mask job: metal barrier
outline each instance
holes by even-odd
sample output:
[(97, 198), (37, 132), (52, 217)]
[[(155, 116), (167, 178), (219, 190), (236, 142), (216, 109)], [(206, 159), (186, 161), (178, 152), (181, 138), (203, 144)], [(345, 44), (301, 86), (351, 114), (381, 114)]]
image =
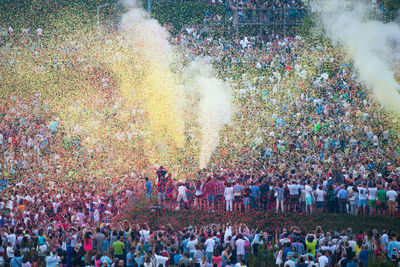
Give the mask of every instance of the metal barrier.
[(248, 25), (261, 27), (260, 29), (271, 26), (275, 28), (281, 28), (285, 34), (287, 27), (296, 26), (300, 25), (308, 10), (304, 8), (291, 7), (293, 8), (280, 8), (258, 9), (245, 9), (231, 8), (232, 16), (233, 18), (232, 25), (237, 35), (239, 31), (239, 27)]

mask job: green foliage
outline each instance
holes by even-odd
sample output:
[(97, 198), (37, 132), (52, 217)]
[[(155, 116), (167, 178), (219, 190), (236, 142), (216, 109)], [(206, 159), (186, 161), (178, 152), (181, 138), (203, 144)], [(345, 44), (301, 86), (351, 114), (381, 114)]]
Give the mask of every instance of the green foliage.
[[(27, 27), (36, 28), (40, 27), (48, 31), (56, 26), (57, 26), (57, 21), (65, 21), (66, 26), (77, 26), (83, 23), (88, 23), (88, 18), (92, 19), (96, 17), (96, 9), (97, 5), (103, 4), (105, 0), (24, 0), (20, 1), (8, 0), (2, 0), (2, 4), (0, 6), (0, 24), (7, 25), (12, 25), (15, 29), (19, 29), (23, 27)], [(70, 20), (70, 15), (72, 14), (81, 20), (76, 24), (77, 20)]]
[(299, 35), (304, 39), (307, 43), (315, 45), (327, 42), (328, 40), (322, 27), (322, 23), (320, 22), (320, 18), (318, 14), (309, 12), (306, 16), (305, 16), (303, 20), (301, 25), (298, 30)]
[(384, 5), (385, 9), (387, 12), (387, 17), (390, 19), (395, 19), (398, 14), (398, 13), (400, 10), (400, 0), (384, 0)]
[(165, 1), (161, 2), (153, 2), (152, 7), (152, 16), (156, 19), (162, 24), (171, 22), (174, 25), (175, 31), (179, 31), (183, 26), (193, 24), (202, 25), (207, 11), (213, 13), (224, 14), (224, 7), (221, 5), (212, 5), (207, 3), (201, 2), (184, 2)]
[(308, 13), (304, 18), (301, 26), (299, 27), (298, 32), (298, 33), (305, 37), (311, 35), (312, 32), (314, 27), (316, 26), (316, 21), (317, 17), (316, 16), (314, 13)]
[[(92, 28), (96, 26), (97, 18), (97, 8), (99, 5), (110, 4), (100, 9), (100, 20), (103, 25), (107, 23), (117, 20), (124, 10), (117, 0), (24, 0), (20, 1), (8, 0), (2, 0), (0, 7), (0, 25), (10, 25), (18, 32), (25, 27), (29, 27), (33, 29), (40, 27), (47, 33), (59, 30), (70, 32), (78, 28)], [(207, 10), (213, 13), (218, 13), (223, 15), (225, 11), (223, 5), (213, 5), (202, 2), (194, 2), (152, 1), (152, 16), (158, 20), (161, 24), (172, 22), (178, 32), (184, 25), (195, 24), (202, 25)], [(143, 8), (146, 8), (146, 1), (143, 1)]]
[(383, 259), (379, 257), (375, 257), (373, 253), (371, 251), (368, 256), (368, 266), (373, 267), (395, 267), (396, 265), (390, 262), (385, 258), (386, 259)]
[(163, 210), (157, 213), (153, 213), (146, 207), (137, 207), (132, 207), (124, 216), (127, 219), (132, 219), (138, 222), (146, 219), (151, 227), (156, 227), (161, 224), (170, 222), (174, 222), (178, 226), (196, 225), (200, 226), (212, 223), (225, 223), (230, 221), (232, 223), (245, 223), (251, 227), (262, 230), (279, 227), (279, 228), (288, 227), (295, 225), (307, 231), (314, 231), (317, 226), (321, 226), (325, 231), (332, 230), (340, 231), (344, 229), (351, 228), (356, 232), (360, 231), (367, 231), (373, 229), (400, 232), (400, 218), (396, 217), (380, 216), (356, 216), (345, 214), (316, 213), (311, 216), (303, 213), (281, 213), (277, 214), (273, 211), (269, 212), (254, 212), (249, 216), (232, 216), (232, 213), (218, 211), (214, 213), (209, 213), (202, 211), (193, 210), (189, 211), (183, 210), (178, 211), (168, 210)]
[(249, 260), (249, 265), (250, 267), (267, 266), (276, 266), (275, 261), (275, 255), (276, 249), (274, 249), (274, 245), (273, 245), (268, 249), (266, 245), (264, 243), (263, 245), (259, 247), (258, 253), (257, 255), (253, 254), (250, 255)]

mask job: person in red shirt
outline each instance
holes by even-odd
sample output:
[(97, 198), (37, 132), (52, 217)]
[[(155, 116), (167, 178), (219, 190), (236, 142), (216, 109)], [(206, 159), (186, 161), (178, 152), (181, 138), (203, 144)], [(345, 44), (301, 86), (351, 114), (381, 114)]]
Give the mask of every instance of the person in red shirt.
[(214, 207), (215, 197), (216, 187), (215, 183), (212, 179), (211, 176), (206, 183), (203, 188), (205, 197), (206, 197), (207, 201), (208, 209), (214, 212)]

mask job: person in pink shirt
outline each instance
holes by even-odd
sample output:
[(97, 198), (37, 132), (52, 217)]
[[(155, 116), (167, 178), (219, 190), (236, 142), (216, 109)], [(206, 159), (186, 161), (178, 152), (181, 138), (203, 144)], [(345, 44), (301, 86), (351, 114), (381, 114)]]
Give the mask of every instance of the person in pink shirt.
[(212, 262), (213, 266), (221, 267), (221, 264), (222, 258), (218, 250), (216, 250), (218, 249), (214, 250), (214, 254), (212, 258)]

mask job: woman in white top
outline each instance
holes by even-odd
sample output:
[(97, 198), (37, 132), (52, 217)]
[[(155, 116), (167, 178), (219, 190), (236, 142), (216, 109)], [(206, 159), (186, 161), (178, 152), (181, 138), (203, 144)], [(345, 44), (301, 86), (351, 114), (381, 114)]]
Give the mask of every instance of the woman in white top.
[(209, 263), (208, 259), (204, 256), (200, 264), (201, 267), (211, 267), (214, 266), (210, 263)]
[(153, 265), (152, 263), (150, 254), (147, 254), (145, 258), (144, 263), (143, 262), (144, 267), (152, 267)]
[(195, 208), (200, 209), (202, 209), (203, 205), (203, 184), (199, 179), (197, 182), (196, 180), (196, 184), (195, 199), (194, 204)]
[(306, 209), (306, 213), (308, 213), (312, 214), (313, 194), (313, 190), (310, 184), (311, 184), (310, 181), (307, 181), (307, 185), (305, 185), (305, 199)]
[(188, 203), (188, 199), (186, 194), (187, 190), (186, 186), (185, 185), (181, 183), (178, 187), (178, 195), (177, 199), (178, 205), (179, 206), (181, 200), (182, 200), (186, 203)]
[(233, 205), (234, 193), (234, 189), (231, 184), (232, 183), (228, 183), (227, 187), (225, 189), (224, 193), (226, 204), (226, 210), (229, 211), (233, 211)]
[(283, 262), (283, 254), (284, 246), (281, 246), (281, 247), (276, 256), (276, 265), (281, 266), (281, 265)]
[(326, 193), (323, 189), (322, 191), (322, 185), (321, 185), (317, 188), (316, 192), (316, 196), (317, 210), (318, 212), (322, 212), (324, 208), (325, 199)]

